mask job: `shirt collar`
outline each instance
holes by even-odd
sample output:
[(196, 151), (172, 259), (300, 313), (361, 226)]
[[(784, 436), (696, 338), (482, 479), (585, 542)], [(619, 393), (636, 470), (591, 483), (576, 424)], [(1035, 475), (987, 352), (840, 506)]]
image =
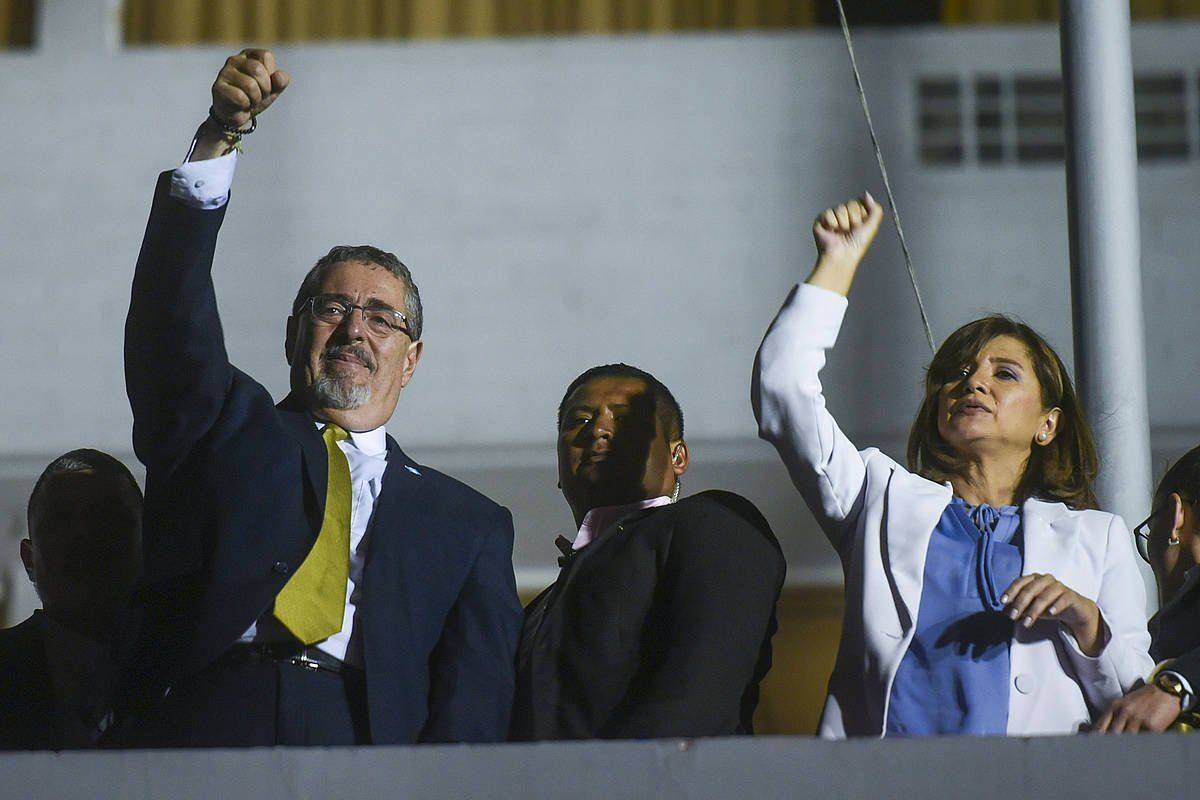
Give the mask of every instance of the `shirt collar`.
[[(385, 456), (387, 450), (385, 426), (380, 426), (374, 429), (363, 432), (349, 431), (350, 440), (357, 449), (366, 455), (376, 457)], [(313, 421), (319, 431), (328, 423), (320, 421)]]
[(665, 495), (653, 498), (626, 504), (599, 507), (591, 509), (586, 513), (572, 546), (572, 550), (579, 550), (592, 541), (598, 534), (615, 521), (626, 515), (635, 511), (671, 504), (671, 498)]

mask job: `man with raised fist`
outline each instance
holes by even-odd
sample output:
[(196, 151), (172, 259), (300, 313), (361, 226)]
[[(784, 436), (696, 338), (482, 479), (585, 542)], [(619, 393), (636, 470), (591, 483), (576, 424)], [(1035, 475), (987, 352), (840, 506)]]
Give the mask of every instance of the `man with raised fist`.
[(521, 622), (511, 563), (513, 526), (508, 511), (455, 480), (411, 460), (384, 430), (402, 390), (414, 373), (422, 351), (420, 295), (408, 269), (394, 255), (371, 246), (338, 246), (320, 258), (304, 278), (287, 319), (285, 344), (292, 391), (277, 406), (263, 386), (228, 363), (210, 271), (241, 141), (290, 83), (270, 51), (249, 49), (227, 59), (212, 87), (212, 105), (183, 166), (160, 176), (135, 275), (126, 330), (126, 379), (133, 413), (135, 450), (147, 468), (144, 578), (138, 596), (116, 743), (143, 746), (207, 746), (320, 745), (501, 740), (506, 734), (513, 687), (513, 659)]

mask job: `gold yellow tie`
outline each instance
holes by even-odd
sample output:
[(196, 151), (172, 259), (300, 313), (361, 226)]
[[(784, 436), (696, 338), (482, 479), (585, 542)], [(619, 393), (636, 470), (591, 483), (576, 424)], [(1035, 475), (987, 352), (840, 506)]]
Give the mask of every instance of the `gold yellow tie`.
[(351, 482), (348, 461), (336, 443), (350, 436), (345, 430), (329, 423), (322, 433), (328, 455), (328, 483), (323, 522), (316, 541), (305, 560), (277, 596), (274, 605), (274, 615), (304, 644), (313, 644), (342, 630), (346, 596), (349, 562), (351, 501)]

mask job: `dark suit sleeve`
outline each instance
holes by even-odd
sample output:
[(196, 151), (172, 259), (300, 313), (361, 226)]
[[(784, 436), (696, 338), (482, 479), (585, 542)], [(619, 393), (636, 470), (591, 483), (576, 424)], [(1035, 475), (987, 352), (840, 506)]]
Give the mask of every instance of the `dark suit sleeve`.
[(515, 680), (515, 655), (523, 614), (516, 592), (512, 563), (512, 553), (514, 534), (511, 516), (507, 509), (497, 507), (495, 521), (484, 530), (480, 550), (454, 606), (444, 625), (442, 636), (431, 658), (430, 669), (431, 680), (429, 717), (419, 739), (424, 742), (503, 742), (507, 737)]
[(665, 617), (653, 629), (665, 633), (667, 641), (661, 644), (661, 658), (637, 682), (619, 712), (602, 733), (605, 738), (638, 738), (729, 734), (739, 730), (742, 697), (764, 658), (763, 673), (769, 664), (769, 651), (763, 652), (763, 641), (774, 632), (775, 608), (786, 568), (779, 547), (765, 520), (748, 502), (729, 494), (730, 503), (705, 502), (680, 506), (653, 611)]
[(134, 446), (137, 456), (148, 468), (169, 472), (212, 425), (221, 408), (233, 374), (225, 349), (210, 270), (225, 208), (213, 210), (191, 209), (169, 195), (171, 173), (163, 173), (159, 178), (147, 227), (135, 272), (125, 332), (126, 385), (134, 418)]
[(1200, 692), (1200, 647), (1171, 660), (1169, 669), (1180, 674), (1189, 684), (1193, 692)]

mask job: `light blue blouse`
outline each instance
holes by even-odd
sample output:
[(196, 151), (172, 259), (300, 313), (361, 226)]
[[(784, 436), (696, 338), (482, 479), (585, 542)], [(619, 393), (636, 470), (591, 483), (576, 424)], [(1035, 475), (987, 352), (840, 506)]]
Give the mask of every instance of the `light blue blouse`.
[(925, 561), (924, 580), (914, 637), (900, 664), (892, 686), (886, 726), (887, 735), (929, 735), (942, 734), (1003, 735), (1007, 729), (1010, 666), (1009, 649), (1014, 624), (1003, 612), (1000, 595), (1022, 572), (1023, 563), (1020, 510), (1015, 506), (969, 506), (955, 496), (943, 513), (931, 537)]

